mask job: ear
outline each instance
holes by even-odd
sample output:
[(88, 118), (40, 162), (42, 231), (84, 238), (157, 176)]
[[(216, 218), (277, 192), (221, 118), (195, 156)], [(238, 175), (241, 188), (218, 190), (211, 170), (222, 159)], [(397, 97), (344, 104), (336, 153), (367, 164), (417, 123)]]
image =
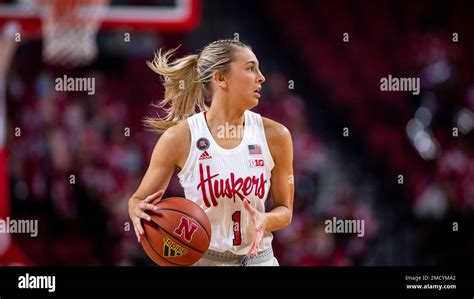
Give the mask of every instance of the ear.
[(227, 78), (228, 77), (220, 72), (215, 72), (212, 77), (212, 79), (215, 83), (218, 86), (224, 89), (227, 89), (228, 85)]

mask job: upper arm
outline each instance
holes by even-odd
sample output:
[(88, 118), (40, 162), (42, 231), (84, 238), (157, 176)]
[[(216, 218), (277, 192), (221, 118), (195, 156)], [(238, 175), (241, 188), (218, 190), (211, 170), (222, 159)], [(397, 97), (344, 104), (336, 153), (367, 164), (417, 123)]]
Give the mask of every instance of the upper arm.
[(184, 155), (183, 149), (188, 147), (182, 147), (187, 142), (189, 143), (190, 136), (189, 129), (186, 124), (179, 124), (166, 130), (159, 139), (154, 147), (148, 168), (137, 190), (134, 195), (139, 198), (144, 198), (160, 190), (166, 190), (177, 165), (179, 160), (182, 159), (182, 155)]
[(263, 118), (266, 137), (275, 165), (272, 171), (271, 180), (271, 191), (274, 207), (279, 206), (286, 206), (292, 214), (293, 209), (294, 191), (293, 165), (293, 145), (291, 135), (288, 129), (284, 126), (276, 122), (266, 118)]

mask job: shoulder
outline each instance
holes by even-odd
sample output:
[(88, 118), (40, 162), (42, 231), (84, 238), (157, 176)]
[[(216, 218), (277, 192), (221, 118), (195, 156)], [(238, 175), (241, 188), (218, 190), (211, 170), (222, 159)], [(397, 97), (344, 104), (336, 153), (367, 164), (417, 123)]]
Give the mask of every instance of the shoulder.
[(262, 116), (262, 120), (266, 138), (269, 147), (272, 155), (278, 155), (279, 152), (283, 151), (287, 151), (292, 149), (292, 139), (291, 134), (287, 127), (280, 123), (270, 119)]
[(272, 141), (276, 142), (286, 140), (291, 140), (291, 134), (287, 127), (280, 123), (270, 119), (262, 116), (262, 120), (265, 132), (266, 137), (268, 142), (272, 142)]
[(172, 160), (170, 161), (176, 162), (180, 161), (183, 156), (188, 152), (191, 139), (191, 135), (189, 127), (187, 120), (182, 120), (177, 124), (167, 129), (159, 138), (156, 145), (155, 150), (161, 153), (162, 156), (166, 156), (167, 160)]
[(186, 119), (182, 120), (177, 124), (169, 128), (164, 132), (160, 138), (160, 139), (164, 139), (166, 142), (177, 145), (187, 141), (188, 140), (190, 140), (191, 135), (189, 125)]

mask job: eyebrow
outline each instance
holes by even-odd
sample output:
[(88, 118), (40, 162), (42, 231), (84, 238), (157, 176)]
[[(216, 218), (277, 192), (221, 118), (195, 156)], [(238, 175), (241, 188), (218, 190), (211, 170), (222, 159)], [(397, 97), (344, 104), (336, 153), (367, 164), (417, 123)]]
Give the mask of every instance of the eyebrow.
[(250, 63), (257, 64), (256, 61), (250, 61), (245, 64), (248, 64)]

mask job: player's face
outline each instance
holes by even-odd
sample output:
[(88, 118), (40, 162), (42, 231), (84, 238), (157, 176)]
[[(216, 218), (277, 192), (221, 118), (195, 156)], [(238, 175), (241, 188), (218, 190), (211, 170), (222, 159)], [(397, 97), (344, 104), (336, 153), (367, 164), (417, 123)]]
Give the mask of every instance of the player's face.
[(260, 91), (265, 80), (265, 78), (259, 68), (259, 63), (254, 53), (248, 48), (237, 48), (235, 55), (235, 60), (231, 63), (231, 67), (227, 77), (228, 81), (229, 90), (234, 98), (238, 99), (239, 103), (247, 110), (256, 106), (260, 97)]

